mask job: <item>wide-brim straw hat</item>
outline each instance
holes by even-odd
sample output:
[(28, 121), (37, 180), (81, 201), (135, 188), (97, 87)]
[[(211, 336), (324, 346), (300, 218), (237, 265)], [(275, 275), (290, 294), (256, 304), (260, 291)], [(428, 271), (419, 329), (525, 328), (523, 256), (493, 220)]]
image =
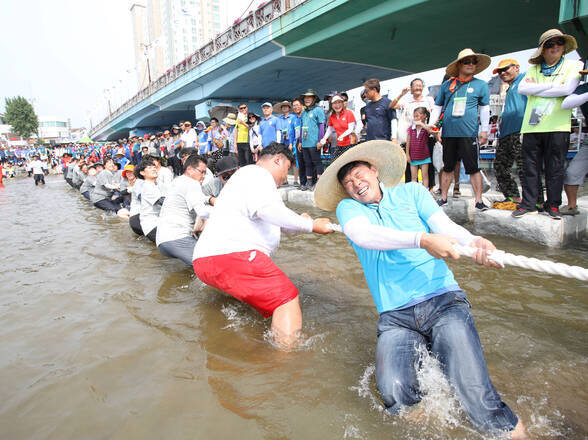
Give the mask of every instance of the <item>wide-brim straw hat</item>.
[(475, 75), (483, 71), (491, 65), (491, 59), (489, 55), (474, 52), (471, 48), (466, 48), (459, 52), (456, 60), (455, 60), (446, 67), (446, 73), (452, 77), (456, 77), (460, 74), (457, 66), (460, 60), (465, 59), (463, 58), (474, 56), (478, 59), (478, 63), (473, 74)]
[(237, 120), (237, 118), (235, 114), (233, 113), (229, 113), (222, 121), (227, 124), (230, 125), (235, 125)]
[(314, 194), (314, 199), (317, 206), (323, 210), (332, 211), (336, 209), (340, 201), (350, 197), (337, 178), (338, 171), (346, 165), (355, 161), (364, 161), (376, 167), (379, 174), (379, 180), (387, 187), (396, 186), (401, 180), (406, 170), (406, 155), (400, 146), (390, 141), (380, 140), (374, 140), (363, 143), (351, 148), (330, 164), (318, 180)]
[(283, 105), (284, 106), (287, 106), (291, 112), (292, 108), (292, 103), (291, 105), (290, 101), (284, 100), (284, 101), (276, 103), (273, 107), (273, 111), (276, 113), (280, 113), (281, 115)]
[(550, 29), (542, 34), (539, 39), (538, 47), (529, 59), (529, 64), (540, 64), (543, 60), (542, 52), (544, 44), (549, 40), (556, 37), (562, 37), (565, 39), (564, 54), (570, 53), (578, 48), (576, 39), (572, 36), (567, 34), (563, 34), (559, 29)]

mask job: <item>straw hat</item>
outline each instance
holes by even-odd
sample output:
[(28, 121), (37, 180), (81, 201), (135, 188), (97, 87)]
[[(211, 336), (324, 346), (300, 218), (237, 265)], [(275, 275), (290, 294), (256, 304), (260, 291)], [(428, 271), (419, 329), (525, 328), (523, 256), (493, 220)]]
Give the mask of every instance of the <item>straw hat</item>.
[(236, 115), (233, 113), (229, 113), (222, 121), (227, 124), (230, 125), (235, 125), (237, 120)]
[(379, 179), (387, 188), (398, 184), (404, 174), (406, 166), (406, 155), (400, 146), (390, 141), (380, 140), (373, 140), (358, 145), (350, 149), (334, 161), (321, 176), (315, 188), (314, 197), (316, 205), (323, 210), (332, 211), (336, 209), (339, 202), (350, 197), (337, 178), (337, 174), (342, 167), (354, 161), (365, 161), (375, 166), (379, 174)]
[(471, 48), (467, 48), (460, 51), (458, 55), (456, 60), (449, 64), (446, 68), (446, 73), (451, 76), (455, 77), (459, 75), (458, 67), (457, 66), (460, 60), (465, 59), (463, 58), (474, 56), (478, 59), (478, 63), (475, 70), (473, 74), (475, 75), (481, 72), (487, 68), (491, 63), (491, 57), (485, 54), (475, 53)]
[(529, 64), (540, 64), (543, 60), (542, 52), (544, 44), (549, 40), (556, 37), (562, 37), (565, 39), (564, 54), (569, 53), (578, 48), (576, 40), (572, 35), (563, 34), (559, 29), (550, 29), (542, 34), (539, 39), (538, 47), (529, 59)]

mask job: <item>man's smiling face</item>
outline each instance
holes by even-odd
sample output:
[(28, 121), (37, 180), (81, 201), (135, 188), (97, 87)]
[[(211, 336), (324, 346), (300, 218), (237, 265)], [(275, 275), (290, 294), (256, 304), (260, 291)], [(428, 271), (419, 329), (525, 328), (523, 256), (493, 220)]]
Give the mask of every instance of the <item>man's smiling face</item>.
[(372, 165), (368, 166), (364, 164), (359, 164), (352, 168), (341, 180), (342, 185), (350, 197), (363, 204), (378, 203), (382, 200), (382, 195), (378, 178), (378, 170)]

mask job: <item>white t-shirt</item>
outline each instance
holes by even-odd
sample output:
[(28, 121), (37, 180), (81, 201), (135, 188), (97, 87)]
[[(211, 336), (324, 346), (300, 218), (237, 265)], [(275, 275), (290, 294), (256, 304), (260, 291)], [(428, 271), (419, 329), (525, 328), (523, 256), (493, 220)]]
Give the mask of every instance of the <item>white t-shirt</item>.
[(161, 167), (158, 171), (158, 176), (156, 180), (157, 187), (160, 189), (161, 196), (165, 197), (172, 182), (174, 178), (173, 172), (166, 167)]
[(149, 234), (157, 226), (159, 214), (162, 206), (156, 203), (162, 196), (157, 185), (149, 181), (144, 181), (141, 193), (140, 221), (141, 227), (145, 235)]
[(312, 231), (312, 220), (303, 218), (286, 208), (271, 173), (262, 167), (255, 165), (250, 165), (239, 169), (226, 184), (216, 201), (208, 222), (195, 247), (193, 259), (211, 256), (251, 250), (258, 250), (269, 256), (279, 245), (281, 230), (280, 226), (264, 221), (258, 216), (259, 212), (274, 209), (285, 211), (284, 221), (288, 224), (294, 226), (296, 230), (303, 230)]
[(39, 160), (35, 160), (30, 163), (30, 167), (32, 168), (33, 174), (43, 174), (43, 165), (41, 161)]
[(184, 143), (184, 148), (195, 148), (196, 146), (197, 138), (197, 134), (194, 128), (191, 128), (187, 133), (185, 132), (182, 133), (181, 138)]
[(199, 182), (189, 177), (182, 175), (175, 179), (171, 185), (160, 212), (157, 228), (156, 243), (157, 244), (192, 236), (196, 216), (208, 217), (210, 208), (205, 205), (205, 197), (203, 193)]
[(136, 179), (134, 185), (130, 188), (131, 198), (130, 212), (130, 216), (136, 215), (140, 213), (141, 203), (140, 197), (144, 181), (143, 179)]

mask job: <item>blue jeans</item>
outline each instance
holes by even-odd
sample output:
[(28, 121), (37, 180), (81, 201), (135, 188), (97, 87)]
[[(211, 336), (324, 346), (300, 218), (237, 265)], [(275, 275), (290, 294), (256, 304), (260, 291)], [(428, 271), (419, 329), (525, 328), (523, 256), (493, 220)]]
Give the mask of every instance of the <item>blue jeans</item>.
[(489, 377), (479, 338), (465, 293), (461, 290), (438, 295), (412, 307), (381, 313), (378, 325), (378, 339), (376, 353), (376, 378), (378, 389), (387, 408), (393, 414), (398, 413), (402, 406), (410, 406), (419, 402), (421, 398), (416, 373), (418, 362), (417, 347), (421, 344), (425, 344), (439, 361), (444, 372), (471, 421), (477, 428), (489, 431), (510, 431), (514, 429), (518, 421), (517, 417), (501, 399), (493, 386)]

